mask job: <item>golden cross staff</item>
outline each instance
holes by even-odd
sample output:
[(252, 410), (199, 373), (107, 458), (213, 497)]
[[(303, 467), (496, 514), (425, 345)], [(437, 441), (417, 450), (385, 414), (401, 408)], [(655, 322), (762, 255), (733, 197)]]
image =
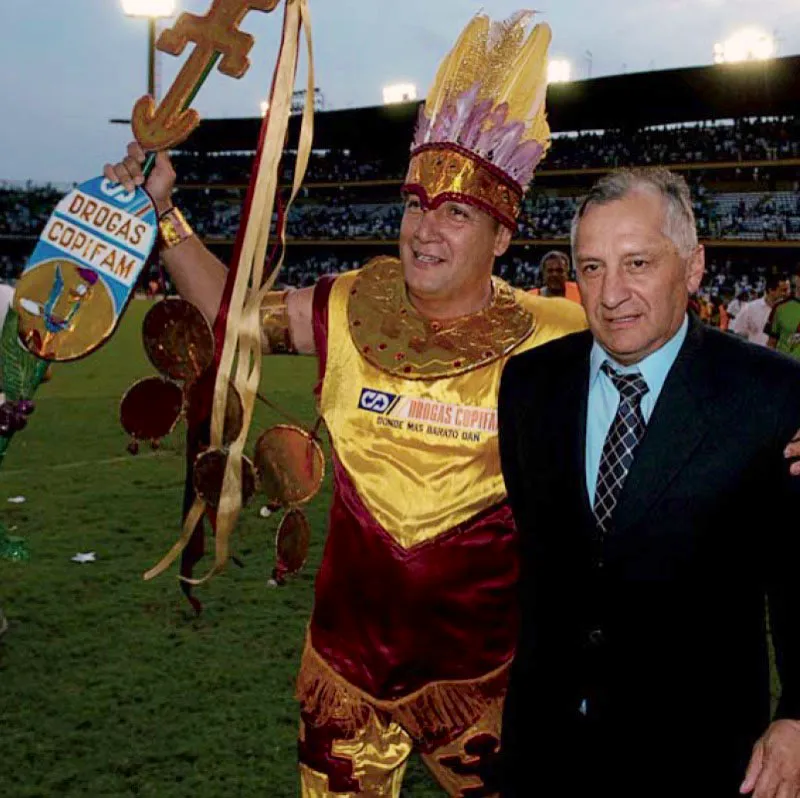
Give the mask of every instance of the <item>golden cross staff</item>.
[[(271, 273), (264, 278), (264, 265), (278, 180), (278, 169), (286, 135), (297, 68), (300, 33), (305, 35), (308, 61), (306, 98), (313, 97), (314, 75), (308, 0), (286, 0), (281, 46), (273, 81), (263, 140), (251, 186), (251, 203), (245, 223), (238, 262), (231, 265), (234, 278), (215, 384), (211, 423), (210, 448), (204, 454), (216, 453), (225, 461), (224, 472), (216, 516), (214, 565), (201, 580), (184, 579), (197, 585), (223, 569), (229, 557), (229, 539), (241, 511), (243, 454), (259, 386), (261, 369), (261, 302), (274, 283), (282, 262), (283, 253)], [(165, 31), (167, 46), (181, 52), (188, 38), (199, 44), (156, 113), (149, 97), (140, 98), (134, 110), (135, 134), (144, 148), (167, 147), (196, 125), (196, 114), (188, 110), (198, 72), (203, 80), (220, 52), (224, 55), (220, 68), (240, 73), (247, 68), (246, 56), (253, 39), (232, 29), (249, 9), (272, 10), (279, 0), (216, 0), (205, 18), (179, 19), (173, 31)], [(307, 101), (303, 112), (292, 191), (282, 220), (285, 228), (288, 210), (302, 183), (311, 150), (313, 105)], [(183, 522), (182, 535), (160, 562), (143, 576), (147, 580), (161, 573), (175, 560), (188, 543), (208, 504), (198, 495)], [(223, 435), (228, 396), (231, 383), (242, 399), (243, 423), (236, 439), (225, 446)], [(282, 228), (276, 234), (281, 242), (285, 232)], [(149, 128), (158, 118), (157, 131)]]
[[(132, 126), (135, 138), (144, 149), (152, 153), (173, 147), (187, 138), (200, 122), (199, 114), (189, 106), (221, 56), (219, 71), (231, 77), (241, 78), (251, 65), (247, 56), (254, 43), (253, 37), (237, 28), (249, 10), (271, 12), (281, 0), (212, 0), (211, 8), (205, 15), (199, 16), (185, 12), (181, 14), (174, 26), (161, 32), (157, 44), (157, 49), (175, 56), (181, 55), (189, 42), (193, 42), (195, 47), (157, 108), (152, 97), (145, 95), (136, 102), (132, 114)], [(152, 154), (146, 166), (148, 172), (154, 159)]]

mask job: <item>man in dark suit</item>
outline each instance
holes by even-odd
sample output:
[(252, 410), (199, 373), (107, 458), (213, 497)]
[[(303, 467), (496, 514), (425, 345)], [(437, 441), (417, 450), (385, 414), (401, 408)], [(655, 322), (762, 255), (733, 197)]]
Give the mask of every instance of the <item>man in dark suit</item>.
[[(706, 327), (687, 314), (688, 298), (699, 286), (704, 266), (703, 249), (698, 246), (689, 192), (683, 179), (659, 169), (622, 171), (603, 178), (579, 206), (573, 226), (573, 255), (589, 329), (510, 359), (504, 371), (499, 400), (499, 436), (503, 472), (520, 536), (522, 627), (505, 708), (503, 735), (505, 796), (679, 796), (717, 798), (750, 791), (758, 798), (800, 796), (800, 663), (800, 533), (796, 523), (800, 481), (789, 476), (782, 450), (800, 424), (800, 366), (791, 360)], [(767, 625), (773, 638), (783, 692), (771, 723)], [(759, 498), (744, 506), (742, 496)]]

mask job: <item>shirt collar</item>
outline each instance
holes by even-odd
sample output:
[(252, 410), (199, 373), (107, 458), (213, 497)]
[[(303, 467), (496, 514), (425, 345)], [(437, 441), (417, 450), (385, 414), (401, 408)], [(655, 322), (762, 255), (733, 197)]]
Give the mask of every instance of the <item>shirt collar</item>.
[(672, 338), (661, 347), (638, 363), (631, 366), (624, 366), (618, 363), (604, 351), (595, 338), (591, 349), (589, 383), (591, 390), (601, 371), (601, 365), (607, 360), (614, 369), (621, 373), (628, 373), (639, 372), (647, 383), (649, 391), (652, 396), (658, 395), (686, 337), (688, 329), (688, 315), (686, 315), (679, 329)]

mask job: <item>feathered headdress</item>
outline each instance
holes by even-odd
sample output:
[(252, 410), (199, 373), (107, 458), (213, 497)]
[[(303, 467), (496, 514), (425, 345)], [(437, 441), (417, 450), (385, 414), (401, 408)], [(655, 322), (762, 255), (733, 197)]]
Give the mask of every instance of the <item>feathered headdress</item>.
[(547, 86), (547, 49), (552, 36), (548, 25), (538, 24), (525, 36), (534, 12), (518, 11), (504, 22), (491, 22), (486, 15), (478, 15), (472, 19), (440, 66), (419, 116), (409, 168), (403, 190), (417, 195), (425, 207), (434, 207), (449, 199), (470, 203), (489, 213), (514, 231), (523, 194), (539, 162), (549, 146), (550, 133), (545, 114), (545, 98)]

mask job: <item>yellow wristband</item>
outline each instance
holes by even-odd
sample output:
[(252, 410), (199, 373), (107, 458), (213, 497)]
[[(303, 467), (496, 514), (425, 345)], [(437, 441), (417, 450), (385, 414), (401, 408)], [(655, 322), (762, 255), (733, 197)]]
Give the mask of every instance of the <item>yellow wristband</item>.
[(261, 307), (263, 335), (267, 342), (270, 354), (295, 354), (296, 350), (291, 339), (291, 335), (287, 299), (289, 291), (270, 291), (264, 296)]
[(193, 230), (179, 209), (173, 206), (159, 217), (159, 230), (162, 242), (165, 248), (169, 249), (178, 245), (194, 235)]

